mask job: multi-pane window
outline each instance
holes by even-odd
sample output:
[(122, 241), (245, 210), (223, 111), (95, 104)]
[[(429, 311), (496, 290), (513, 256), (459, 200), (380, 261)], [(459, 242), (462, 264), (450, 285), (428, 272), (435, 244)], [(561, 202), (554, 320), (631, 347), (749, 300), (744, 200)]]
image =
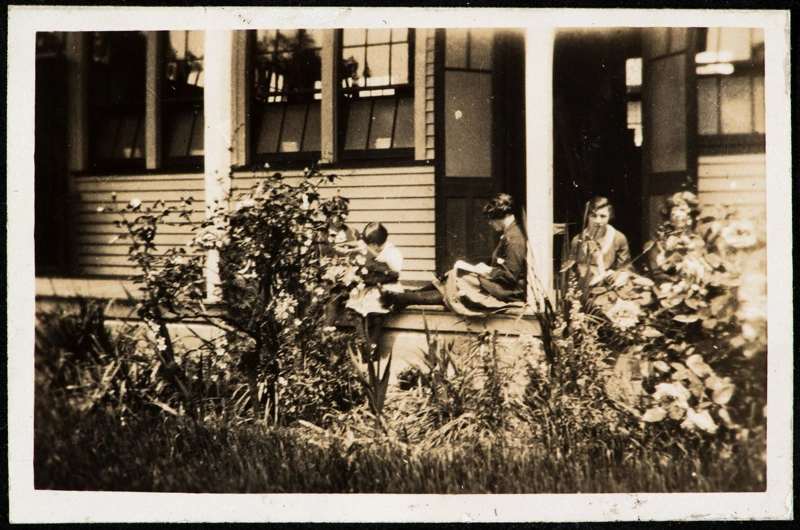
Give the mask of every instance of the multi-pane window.
[(255, 34), (252, 87), (252, 141), (253, 151), (257, 157), (289, 159), (303, 157), (308, 158), (309, 154), (318, 154), (320, 150), (320, 138), (321, 62), (322, 30), (257, 30)]
[(341, 37), (340, 76), (341, 128), (340, 132), (344, 153), (364, 152), (402, 154), (398, 149), (409, 149), (413, 147), (414, 132), (413, 127), (413, 29), (343, 29)]
[(695, 57), (698, 88), (698, 132), (701, 140), (722, 136), (736, 136), (747, 142), (747, 138), (762, 141), (765, 130), (764, 69), (764, 39), (763, 28), (708, 28), (705, 32), (705, 49)]
[(161, 109), (164, 126), (163, 146), (168, 162), (178, 163), (191, 161), (193, 157), (201, 157), (204, 153), (204, 108), (203, 104), (204, 86), (204, 31), (168, 31), (162, 49), (161, 66), (163, 79), (161, 100)]
[(141, 32), (94, 32), (90, 36), (89, 85), (90, 95), (89, 101), (90, 147), (89, 156), (91, 166), (95, 168), (113, 165), (144, 165), (144, 136), (146, 47), (145, 35)]

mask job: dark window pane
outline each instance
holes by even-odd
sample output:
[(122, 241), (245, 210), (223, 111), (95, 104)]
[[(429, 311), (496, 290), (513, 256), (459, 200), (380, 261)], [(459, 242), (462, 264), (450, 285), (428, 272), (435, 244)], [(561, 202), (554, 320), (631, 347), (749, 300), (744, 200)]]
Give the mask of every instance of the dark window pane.
[(188, 153), (190, 137), (194, 120), (194, 114), (192, 110), (180, 112), (176, 115), (173, 126), (170, 132), (169, 157), (177, 157), (186, 156)]
[(314, 102), (309, 105), (308, 115), (303, 143), (303, 151), (320, 151), (321, 147), (320, 138), (321, 125), (320, 116), (321, 110), (319, 102)]
[(195, 118), (193, 126), (189, 151), (189, 156), (202, 156), (204, 153), (204, 135), (205, 131), (204, 120), (204, 114), (201, 109), (200, 111), (194, 113)]
[(143, 149), (136, 149), (135, 142), (143, 133), (145, 86), (146, 41), (143, 32), (95, 32), (91, 34), (88, 88), (89, 92), (90, 118), (89, 129), (91, 150), (90, 155), (93, 161), (110, 161), (143, 158)]
[(372, 101), (368, 99), (366, 100), (356, 100), (351, 102), (349, 106), (345, 147), (346, 150), (361, 150), (366, 148), (367, 137), (370, 119)]
[(284, 107), (277, 105), (271, 105), (266, 107), (265, 111), (258, 134), (257, 152), (262, 153), (273, 153), (277, 152), (278, 143), (280, 135), (280, 131), (283, 115)]
[(95, 142), (95, 155), (98, 160), (110, 160), (114, 158), (114, 146), (120, 120), (118, 116), (112, 115), (104, 118), (99, 124), (96, 131)]
[(297, 152), (301, 150), (301, 145), (306, 116), (307, 104), (295, 104), (286, 106), (286, 113), (279, 152)]
[(116, 144), (116, 150), (114, 158), (123, 159), (128, 159), (133, 158), (137, 132), (139, 125), (139, 121), (137, 115), (127, 115), (122, 117), (120, 125), (119, 135)]
[(370, 134), (369, 149), (387, 149), (392, 147), (392, 132), (394, 120), (395, 108), (395, 99), (381, 99), (375, 101), (373, 110), (372, 123)]
[(398, 104), (394, 137), (393, 147), (398, 148), (411, 148), (414, 144), (414, 123), (413, 108), (414, 102), (413, 98), (400, 98)]

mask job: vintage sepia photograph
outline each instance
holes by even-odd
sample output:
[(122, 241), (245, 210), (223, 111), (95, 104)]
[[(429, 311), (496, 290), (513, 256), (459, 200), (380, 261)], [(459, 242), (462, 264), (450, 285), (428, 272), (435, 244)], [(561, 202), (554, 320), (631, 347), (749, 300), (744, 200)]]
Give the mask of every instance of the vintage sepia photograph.
[(391, 8), (136, 8), (9, 7), (8, 200), (9, 457), (11, 522), (537, 521), (777, 519), (792, 518), (792, 321), (789, 13), (780, 11)]

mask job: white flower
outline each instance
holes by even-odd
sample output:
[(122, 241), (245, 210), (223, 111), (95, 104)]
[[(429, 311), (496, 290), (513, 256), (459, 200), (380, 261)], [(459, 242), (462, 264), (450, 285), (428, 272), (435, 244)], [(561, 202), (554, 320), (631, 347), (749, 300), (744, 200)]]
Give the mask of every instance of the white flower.
[(159, 351), (166, 351), (167, 349), (166, 341), (164, 337), (160, 336), (157, 339), (157, 347)]
[(752, 341), (756, 339), (758, 335), (755, 329), (752, 325), (748, 323), (744, 323), (742, 326), (742, 335), (744, 339), (748, 341)]
[(241, 210), (245, 208), (251, 208), (255, 206), (255, 201), (251, 199), (248, 199), (238, 203), (236, 207), (237, 211)]
[(137, 198), (132, 198), (129, 204), (133, 208), (137, 208), (141, 206), (142, 202), (141, 200)]
[(628, 329), (636, 325), (639, 321), (638, 316), (641, 312), (640, 307), (634, 302), (625, 300), (618, 298), (615, 304), (605, 313), (614, 326), (622, 330)]
[(733, 248), (740, 249), (744, 249), (752, 247), (756, 244), (757, 239), (755, 233), (755, 228), (749, 221), (743, 220), (737, 220), (732, 222), (721, 231), (721, 236), (727, 245)]
[(684, 409), (688, 408), (688, 400), (691, 396), (691, 392), (680, 384), (676, 383), (661, 383), (656, 386), (656, 391), (653, 395), (653, 398), (657, 401), (667, 398), (671, 401), (678, 404), (680, 407)]
[(693, 430), (695, 427), (710, 434), (716, 433), (718, 427), (710, 416), (708, 409), (704, 409), (701, 413), (697, 413), (694, 409), (690, 408), (686, 410), (686, 419), (682, 422), (681, 427), (688, 430)]

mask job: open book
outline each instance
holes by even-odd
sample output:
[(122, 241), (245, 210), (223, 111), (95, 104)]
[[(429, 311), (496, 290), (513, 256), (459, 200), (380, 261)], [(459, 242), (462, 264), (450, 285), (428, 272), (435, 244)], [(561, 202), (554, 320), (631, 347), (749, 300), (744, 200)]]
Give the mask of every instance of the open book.
[(480, 263), (473, 265), (468, 263), (461, 260), (458, 260), (454, 265), (454, 269), (462, 270), (474, 273), (480, 275), (487, 275), (491, 273), (492, 267), (484, 263)]

